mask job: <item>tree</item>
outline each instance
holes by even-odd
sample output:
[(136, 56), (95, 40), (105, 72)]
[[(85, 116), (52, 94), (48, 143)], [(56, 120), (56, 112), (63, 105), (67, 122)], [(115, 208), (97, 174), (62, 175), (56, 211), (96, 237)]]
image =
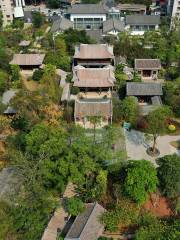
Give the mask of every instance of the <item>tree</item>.
[(173, 198), (177, 197), (180, 193), (180, 156), (173, 154), (175, 155), (168, 155), (158, 159), (158, 163), (159, 167), (156, 169), (158, 169), (158, 173), (159, 181), (162, 193), (166, 196)]
[(153, 165), (149, 162), (145, 160), (141, 160), (139, 161), (131, 161), (128, 165), (126, 169), (126, 175), (124, 185), (124, 189), (127, 194), (134, 200), (138, 203), (141, 204), (145, 202), (147, 198), (149, 193), (154, 192), (158, 183), (157, 173), (156, 170)]
[(135, 98), (130, 96), (131, 97), (126, 97), (122, 102), (121, 108), (122, 114), (123, 119), (127, 122), (130, 122), (131, 124), (135, 124), (137, 119), (138, 110), (137, 107), (137, 103)]
[(5, 90), (7, 86), (9, 76), (8, 75), (5, 71), (0, 71), (0, 93), (2, 94)]
[(44, 17), (42, 16), (40, 12), (33, 12), (32, 17), (32, 21), (34, 28), (39, 28), (43, 25), (44, 21)]
[(165, 133), (168, 125), (167, 121), (167, 117), (168, 118), (172, 116), (172, 113), (168, 106), (162, 106), (164, 107), (160, 107), (149, 113), (149, 114), (147, 117), (147, 121), (148, 125), (147, 132), (153, 136), (153, 145), (151, 149), (150, 149), (153, 155), (154, 154), (156, 153), (156, 145), (157, 139), (159, 135)]
[(3, 15), (1, 10), (0, 12), (0, 31), (2, 29), (3, 23)]
[(43, 71), (38, 69), (39, 70), (35, 70), (33, 73), (33, 75), (32, 79), (35, 81), (40, 81), (43, 75)]
[(59, 103), (60, 99), (60, 88), (58, 82), (58, 76), (56, 74), (56, 67), (50, 64), (49, 64), (45, 66), (44, 72), (41, 81), (41, 82), (43, 85), (43, 89), (54, 103)]
[(18, 81), (20, 80), (20, 67), (17, 65), (11, 65), (11, 77), (12, 81), (15, 81), (13, 82)]
[(149, 213), (143, 213), (143, 214), (140, 218), (138, 222), (139, 226), (139, 229), (136, 231), (135, 236), (135, 240), (151, 240), (155, 239), (164, 240), (162, 239), (166, 240), (163, 237), (165, 230), (165, 224), (154, 216)]
[(94, 142), (95, 145), (96, 137), (96, 129), (99, 125), (100, 126), (102, 118), (101, 116), (90, 116), (89, 119), (90, 122), (93, 126), (93, 134), (94, 138), (93, 136)]
[(120, 226), (125, 227), (123, 226), (128, 226), (136, 222), (139, 214), (139, 208), (134, 204), (128, 200), (126, 199), (121, 199), (118, 204), (119, 205), (115, 205), (114, 209), (108, 211), (104, 213), (101, 217), (101, 221), (105, 226), (106, 230), (113, 232), (117, 231)]
[(77, 197), (73, 197), (67, 200), (67, 207), (66, 205), (68, 213), (73, 216), (76, 216), (84, 211), (84, 203)]

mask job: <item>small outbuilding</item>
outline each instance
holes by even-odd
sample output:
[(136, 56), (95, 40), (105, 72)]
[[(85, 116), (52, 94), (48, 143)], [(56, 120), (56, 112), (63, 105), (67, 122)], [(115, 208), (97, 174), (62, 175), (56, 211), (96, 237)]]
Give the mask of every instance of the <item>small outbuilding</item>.
[(158, 72), (161, 68), (161, 64), (160, 59), (135, 59), (135, 71), (137, 71), (140, 75), (143, 81), (144, 80), (157, 80), (158, 78)]
[(45, 54), (14, 54), (12, 61), (9, 63), (12, 65), (17, 65), (22, 69), (32, 70), (36, 68), (40, 68), (42, 66), (45, 56)]
[(160, 16), (150, 15), (127, 15), (125, 19), (126, 23), (126, 30), (130, 31), (131, 35), (142, 35), (147, 31), (154, 31), (159, 29), (160, 21)]
[(139, 107), (139, 111), (140, 115), (146, 115), (151, 111), (152, 111), (156, 108), (162, 105), (161, 97), (163, 94), (162, 85), (159, 83), (143, 83), (131, 82), (126, 84), (126, 95), (129, 96), (133, 96), (136, 98), (138, 107)]
[(65, 240), (97, 240), (102, 233), (104, 229), (104, 227), (100, 222), (100, 216), (106, 211), (102, 206), (97, 203), (88, 203), (87, 205), (86, 203), (86, 208), (84, 212), (78, 215), (75, 220), (64, 239)]

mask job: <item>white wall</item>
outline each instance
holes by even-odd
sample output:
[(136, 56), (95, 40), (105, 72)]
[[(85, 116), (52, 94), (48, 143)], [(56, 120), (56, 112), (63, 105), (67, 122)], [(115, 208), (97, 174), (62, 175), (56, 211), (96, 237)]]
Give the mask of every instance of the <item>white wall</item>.
[(70, 16), (70, 20), (74, 22), (74, 18), (103, 18), (103, 21), (106, 21), (106, 14), (71, 14)]
[(3, 0), (5, 1), (0, 0), (1, 12), (2, 10), (3, 18), (3, 26), (5, 26), (12, 23), (13, 19), (13, 6), (10, 5), (13, 3), (13, 0)]

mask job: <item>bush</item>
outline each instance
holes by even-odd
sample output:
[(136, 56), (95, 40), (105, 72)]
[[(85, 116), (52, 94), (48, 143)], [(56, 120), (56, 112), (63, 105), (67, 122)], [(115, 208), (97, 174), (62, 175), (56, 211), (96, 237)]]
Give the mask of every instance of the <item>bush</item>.
[(36, 70), (34, 71), (32, 79), (35, 81), (40, 81), (43, 75), (43, 71), (38, 69), (39, 70)]
[(73, 197), (67, 200), (67, 205), (66, 205), (68, 213), (73, 216), (76, 216), (84, 211), (84, 203), (81, 201), (82, 200), (76, 197)]
[(68, 74), (67, 74), (66, 78), (66, 82), (69, 83), (71, 83), (73, 76), (73, 75), (74, 74), (70, 73)]
[(76, 95), (80, 92), (80, 89), (77, 87), (72, 87), (71, 90), (71, 94)]
[(121, 199), (118, 204), (118, 205), (115, 206), (115, 209), (105, 212), (101, 217), (101, 222), (105, 224), (105, 228), (109, 231), (112, 232), (117, 231), (117, 230), (120, 225), (125, 226), (127, 226), (133, 223), (136, 223), (137, 220), (139, 215), (139, 208), (134, 204), (128, 200), (126, 199)]
[(8, 79), (9, 77), (7, 73), (3, 71), (0, 71), (0, 93), (3, 93), (5, 90), (7, 86)]

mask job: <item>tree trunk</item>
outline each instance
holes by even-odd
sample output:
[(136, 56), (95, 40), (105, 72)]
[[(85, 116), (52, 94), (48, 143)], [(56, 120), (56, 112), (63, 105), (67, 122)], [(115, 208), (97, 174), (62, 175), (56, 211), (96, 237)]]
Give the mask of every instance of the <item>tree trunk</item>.
[(94, 125), (94, 145), (95, 143), (95, 135), (96, 127), (94, 123)]
[(157, 136), (153, 136), (153, 141), (152, 152), (155, 153), (156, 148), (156, 144)]

